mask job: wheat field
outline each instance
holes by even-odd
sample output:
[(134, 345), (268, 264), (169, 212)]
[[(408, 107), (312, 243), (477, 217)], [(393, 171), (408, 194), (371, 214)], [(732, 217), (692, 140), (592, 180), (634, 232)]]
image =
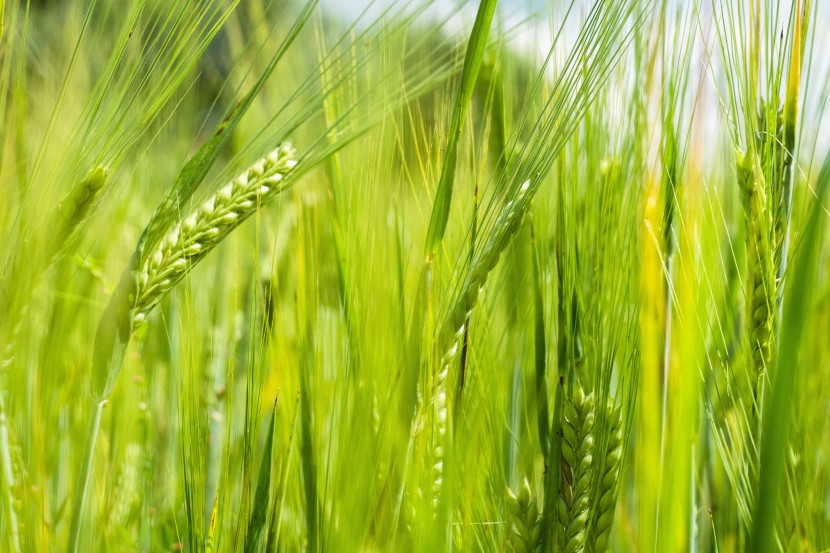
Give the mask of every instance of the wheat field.
[(476, 551), (500, 553), (829, 552), (830, 548), (830, 238), (830, 6), (815, 0), (0, 0), (0, 552), (403, 552)]

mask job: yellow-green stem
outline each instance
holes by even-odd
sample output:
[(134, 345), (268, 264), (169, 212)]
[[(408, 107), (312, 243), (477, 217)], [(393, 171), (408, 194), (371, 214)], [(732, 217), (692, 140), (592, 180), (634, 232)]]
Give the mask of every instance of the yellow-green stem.
[(107, 400), (105, 399), (97, 402), (90, 417), (83, 459), (77, 480), (77, 486), (74, 496), (72, 517), (70, 527), (70, 533), (67, 548), (67, 553), (77, 553), (80, 534), (81, 521), (93, 466), (95, 446), (100, 427), (102, 412)]
[(7, 521), (10, 528), (10, 537), (12, 549), (15, 553), (20, 553), (19, 529), (16, 515), (14, 507), (14, 500), (12, 495), (14, 484), (14, 478), (12, 470), (7, 421), (4, 402), (2, 395), (0, 396), (0, 483), (2, 486), (8, 520)]

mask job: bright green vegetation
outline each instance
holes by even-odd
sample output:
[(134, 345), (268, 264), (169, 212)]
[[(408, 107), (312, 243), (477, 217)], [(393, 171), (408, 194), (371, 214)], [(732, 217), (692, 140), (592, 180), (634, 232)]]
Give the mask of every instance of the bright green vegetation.
[(811, 0), (626, 0), (549, 3), (525, 13), (513, 1), (481, 0), (439, 17), (429, 3), (397, 2), (341, 12), (312, 0), (0, 0), (0, 551), (272, 551), (711, 552), (830, 551), (830, 198), (829, 69), (823, 57), (830, 11)]

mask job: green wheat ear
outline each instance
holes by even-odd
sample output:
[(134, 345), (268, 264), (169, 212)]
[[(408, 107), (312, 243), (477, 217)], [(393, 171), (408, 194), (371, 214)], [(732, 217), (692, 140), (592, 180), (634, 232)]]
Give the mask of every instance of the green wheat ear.
[(296, 166), (296, 152), (290, 143), (285, 143), (257, 162), (207, 200), (194, 212), (174, 227), (140, 265), (133, 309), (133, 327), (141, 325), (152, 310), (165, 295), (173, 287), (224, 238), (242, 222), (255, 212), (261, 203), (282, 190), (283, 178)]
[(561, 478), (559, 498), (557, 504), (558, 538), (559, 550), (565, 553), (579, 553), (585, 550), (588, 533), (587, 529), (591, 510), (591, 490), (594, 438), (594, 398), (592, 393), (586, 396), (580, 385), (576, 383), (571, 399), (565, 402), (562, 429)]
[(166, 294), (172, 288), (228, 234), (257, 210), (261, 203), (284, 189), (285, 176), (296, 167), (296, 152), (290, 143), (284, 143), (222, 188), (186, 218), (175, 225), (155, 248), (142, 256), (139, 248), (132, 258), (102, 317), (95, 339), (91, 385), (96, 404), (89, 423), (86, 446), (78, 480), (78, 491), (75, 495), (67, 550), (74, 553), (78, 549), (81, 521), (103, 409), (122, 369), (123, 358), (132, 330), (144, 322), (151, 311)]
[(592, 552), (597, 553), (604, 553), (607, 549), (616, 503), (617, 485), (619, 476), (622, 452), (622, 423), (621, 410), (610, 403), (606, 407), (606, 422), (608, 430), (608, 436), (604, 451), (604, 456), (592, 517), (592, 533), (593, 543)]
[[(789, 135), (795, 131), (788, 124), (787, 129), (781, 109), (776, 111), (767, 104), (762, 104), (758, 116), (758, 130), (755, 140), (755, 150), (750, 149), (744, 154), (738, 153), (737, 170), (740, 195), (746, 221), (747, 265), (750, 290), (748, 298), (748, 333), (751, 344), (751, 365), (757, 380), (770, 363), (775, 340), (777, 304), (780, 299), (781, 281), (786, 263), (784, 248), (788, 221), (788, 189), (791, 184), (793, 160)], [(775, 122), (766, 122), (773, 113)]]
[(86, 218), (105, 185), (110, 175), (110, 170), (104, 166), (97, 166), (83, 179), (77, 182), (66, 197), (60, 203), (58, 210), (61, 219), (61, 239), (67, 239), (79, 225)]
[(296, 152), (290, 143), (284, 143), (249, 168), (206, 200), (200, 207), (173, 226), (154, 248), (142, 254), (136, 251), (102, 318), (96, 340), (92, 377), (92, 389), (95, 396), (101, 400), (107, 398), (121, 370), (121, 363), (131, 332), (145, 322), (152, 310), (175, 285), (234, 229), (255, 212), (261, 204), (284, 189), (285, 178), (296, 166)]
[[(76, 182), (67, 194), (58, 203), (51, 215), (50, 224), (57, 228), (54, 242), (49, 244), (45, 262), (40, 268), (33, 280), (33, 284), (28, 292), (30, 298), (51, 268), (58, 264), (61, 255), (69, 250), (77, 238), (79, 229), (88, 217), (110, 175), (110, 170), (102, 165), (94, 168), (82, 179)], [(5, 344), (0, 341), (0, 371), (7, 369), (13, 363), (19, 334), (22, 326), (29, 315), (31, 305), (28, 300), (22, 307)]]
[(748, 332), (750, 341), (752, 366), (756, 380), (762, 373), (769, 364), (771, 357), (775, 306), (775, 274), (770, 237), (771, 218), (767, 205), (767, 193), (765, 179), (757, 164), (756, 158), (751, 150), (744, 155), (739, 154), (738, 167), (738, 179), (746, 221), (747, 243), (747, 259), (750, 291), (748, 299)]
[(540, 551), (541, 539), (541, 533), (540, 514), (537, 503), (533, 497), (528, 480), (525, 477), (518, 496), (508, 487), (507, 492), (507, 504), (508, 514), (506, 538), (506, 550), (511, 553), (533, 553)]

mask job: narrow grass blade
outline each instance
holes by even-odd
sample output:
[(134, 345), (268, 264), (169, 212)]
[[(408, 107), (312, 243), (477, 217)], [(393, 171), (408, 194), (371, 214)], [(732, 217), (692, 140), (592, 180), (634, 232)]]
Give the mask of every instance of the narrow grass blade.
[[(308, 552), (314, 553), (320, 550), (320, 541), (318, 523), (318, 470), (315, 455), (313, 436), (313, 422), (312, 418), (313, 410), (311, 403), (309, 386), (310, 374), (313, 368), (313, 362), (309, 359), (303, 363), (300, 370), (302, 371), (300, 389), (301, 429), (301, 460), (303, 487), (305, 499)], [(306, 336), (307, 341), (304, 354), (307, 358), (313, 355), (313, 346), (310, 342), (311, 336)]]
[(445, 155), (435, 201), (430, 219), (426, 243), (427, 258), (432, 259), (443, 237), (448, 221), (455, 175), (459, 139), (482, 61), (497, 0), (481, 0), (476, 18), (466, 52), (461, 78), (461, 82), (453, 113)]
[[(468, 312), (465, 322), (460, 361), (460, 366), (457, 390), (457, 403), (454, 415), (454, 420), (457, 420), (461, 411), (460, 405), (466, 380), (466, 372), (468, 360), (470, 334), (471, 312)], [(475, 243), (477, 235), (477, 229), (479, 205), (479, 190), (477, 185), (474, 192), (473, 205), (472, 223), (470, 235), (469, 262), (472, 262), (475, 252)]]
[(548, 382), (546, 368), (546, 353), (544, 311), (542, 291), (543, 280), (539, 264), (539, 257), (536, 242), (535, 230), (531, 222), (531, 233), (533, 272), (534, 333), (535, 341), (536, 398), (539, 438), (542, 451), (547, 453), (549, 446), (550, 424), (548, 398)]
[(74, 496), (74, 502), (70, 527), (70, 535), (67, 549), (68, 553), (75, 553), (78, 549), (82, 514), (87, 493), (94, 460), (93, 455), (101, 420), (103, 408), (106, 403), (105, 399), (97, 403), (90, 418), (86, 445), (77, 483), (78, 488)]
[(260, 550), (261, 536), (269, 510), (269, 503), (271, 484), (271, 471), (273, 448), (273, 440), (277, 403), (277, 399), (275, 399), (265, 444), (262, 456), (255, 495), (249, 520), (244, 550), (247, 553)]
[(210, 521), (205, 546), (205, 553), (212, 553), (213, 551), (216, 532), (216, 526), (218, 511), (219, 499), (217, 495), (214, 501), (210, 516)]

